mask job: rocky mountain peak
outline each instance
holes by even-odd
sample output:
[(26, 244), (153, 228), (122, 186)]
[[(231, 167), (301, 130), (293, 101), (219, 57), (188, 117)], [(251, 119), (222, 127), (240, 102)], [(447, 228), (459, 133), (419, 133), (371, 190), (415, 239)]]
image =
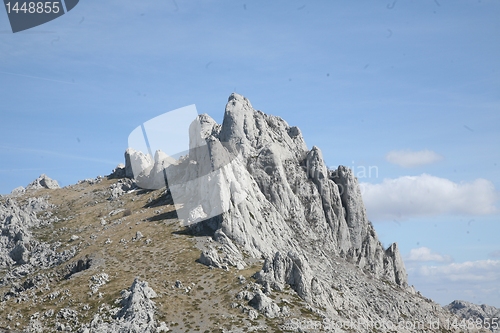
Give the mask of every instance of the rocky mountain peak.
[[(329, 290), (332, 283), (332, 277), (329, 271), (337, 259), (346, 260), (373, 277), (390, 282), (404, 289), (413, 290), (408, 286), (406, 271), (396, 244), (384, 249), (367, 217), (358, 182), (352, 170), (344, 166), (329, 171), (318, 146), (308, 149), (299, 128), (290, 125), (282, 118), (266, 114), (253, 108), (249, 100), (234, 92), (229, 98), (226, 106), (222, 125), (218, 125), (207, 115), (202, 115), (190, 127), (191, 148), (205, 144), (209, 148), (200, 153), (200, 149), (191, 149), (183, 163), (199, 165), (208, 160), (214, 171), (213, 178), (218, 179), (217, 184), (225, 184), (225, 190), (205, 191), (205, 196), (195, 196), (200, 202), (194, 205), (197, 217), (210, 216), (210, 201), (213, 197), (226, 198), (227, 202), (221, 205), (226, 208), (217, 216), (188, 223), (193, 232), (212, 235), (224, 234), (233, 249), (237, 247), (252, 256), (266, 258), (264, 268), (257, 276), (262, 283), (270, 288), (281, 288), (285, 285), (290, 285), (305, 299), (311, 299), (314, 290)], [(142, 161), (149, 159), (144, 154), (127, 151), (126, 162), (135, 159)], [(149, 166), (151, 179), (158, 175), (158, 160), (154, 166), (151, 158)], [(203, 259), (207, 262), (218, 262), (210, 250)], [(315, 298), (323, 307), (331, 306), (331, 302), (326, 299)], [(184, 171), (178, 168), (176, 175), (193, 173), (189, 166)]]

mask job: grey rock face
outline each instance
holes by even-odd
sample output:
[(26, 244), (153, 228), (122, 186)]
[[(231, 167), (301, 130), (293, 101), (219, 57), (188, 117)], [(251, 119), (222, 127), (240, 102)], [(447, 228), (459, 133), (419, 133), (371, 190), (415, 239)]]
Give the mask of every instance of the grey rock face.
[(134, 175), (134, 169), (141, 169), (144, 173), (148, 173), (152, 168), (153, 162), (150, 156), (137, 151), (131, 148), (128, 148), (125, 153), (125, 174), (127, 178), (132, 178), (139, 175)]
[(35, 189), (45, 188), (50, 189), (55, 189), (60, 188), (60, 187), (57, 181), (50, 178), (47, 175), (43, 174), (40, 176), (26, 187), (26, 190)]
[(37, 218), (35, 212), (26, 211), (26, 209), (19, 207), (16, 201), (12, 199), (8, 199), (0, 205), (0, 227), (2, 231), (0, 235), (0, 266), (7, 267), (17, 264), (19, 265), (27, 263), (29, 259), (29, 254), (27, 248), (32, 237), (29, 228), (39, 226), (40, 222)]
[(261, 291), (259, 290), (249, 302), (249, 304), (257, 310), (261, 312), (269, 318), (274, 318), (279, 316), (281, 312), (280, 307)]
[(26, 247), (25, 243), (21, 242), (17, 242), (13, 249), (11, 250), (9, 254), (12, 259), (16, 264), (20, 265), (28, 263), (29, 259), (29, 252), (27, 248)]
[(266, 259), (263, 269), (254, 276), (260, 284), (262, 284), (267, 291), (273, 289), (281, 291), (284, 290), (286, 285), (290, 285), (298, 294), (302, 298), (307, 301), (311, 301), (311, 287), (314, 275), (313, 271), (303, 256), (298, 255), (297, 253), (291, 252), (284, 256), (279, 252), (276, 253), (273, 259)]
[(132, 157), (131, 155), (133, 151), (134, 150), (130, 148), (126, 150), (124, 154), (125, 160), (125, 176), (128, 178), (133, 178), (134, 176), (132, 168)]
[(236, 245), (232, 242), (230, 238), (225, 235), (221, 230), (217, 230), (212, 237), (218, 243), (214, 243), (220, 251), (220, 253), (211, 245), (202, 249), (202, 252), (198, 262), (208, 266), (219, 268), (226, 269), (230, 266), (235, 267), (240, 270), (245, 268), (246, 264), (240, 251)]
[(276, 302), (265, 294), (261, 289), (260, 285), (253, 283), (249, 283), (236, 295), (236, 299), (240, 301), (245, 301), (243, 304), (233, 303), (233, 307), (240, 307), (243, 313), (247, 313), (252, 320), (258, 317), (258, 312), (269, 318), (274, 318), (288, 315), (288, 308), (285, 306), (280, 308)]
[(217, 250), (212, 247), (207, 250), (202, 252), (200, 258), (197, 260), (201, 263), (207, 266), (210, 266), (219, 268), (223, 268), (221, 261), (217, 252)]
[(122, 303), (123, 307), (120, 311), (117, 316), (118, 319), (125, 319), (135, 323), (139, 326), (147, 328), (154, 322), (154, 315), (155, 305), (152, 299), (156, 298), (157, 294), (153, 289), (149, 287), (147, 282), (138, 280), (137, 277), (130, 288), (130, 291), (126, 291), (122, 293), (123, 300)]
[(361, 249), (363, 241), (368, 233), (369, 223), (368, 225), (365, 209), (362, 200), (361, 194), (358, 183), (353, 174), (352, 170), (344, 166), (340, 166), (335, 170), (330, 173), (329, 178), (335, 182), (339, 189), (341, 200), (341, 204), (345, 211), (345, 218), (349, 231), (351, 247), (354, 252)]
[(272, 257), (278, 251), (285, 253), (292, 251), (299, 253), (314, 251), (320, 248), (334, 255), (341, 255), (377, 276), (394, 282), (403, 287), (407, 287), (406, 273), (396, 246), (385, 252), (377, 237), (367, 218), (357, 180), (349, 168), (341, 166), (336, 170), (327, 170), (320, 149), (316, 147), (308, 150), (298, 128), (289, 126), (283, 119), (255, 111), (247, 99), (237, 94), (232, 94), (229, 99), (220, 131), (212, 130), (210, 139), (220, 141), (230, 154), (242, 156), (238, 166), (232, 168), (235, 173), (248, 173), (246, 177), (237, 177), (249, 181), (240, 186), (246, 190), (247, 199), (221, 216), (219, 224), (211, 227), (224, 232), (228, 237), (256, 256), (262, 255)]

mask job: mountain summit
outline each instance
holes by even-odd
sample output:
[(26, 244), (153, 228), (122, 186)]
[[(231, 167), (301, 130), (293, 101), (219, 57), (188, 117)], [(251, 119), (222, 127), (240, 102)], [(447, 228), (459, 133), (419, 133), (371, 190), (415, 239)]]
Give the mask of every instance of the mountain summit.
[[(219, 125), (207, 115), (199, 116), (201, 139), (206, 141), (208, 147), (202, 157), (199, 153), (200, 149), (192, 149), (181, 165), (185, 174), (192, 174), (191, 166), (203, 161), (211, 161), (212, 165), (229, 160), (227, 156), (238, 156), (230, 164), (226, 163), (216, 177), (227, 181), (229, 192), (222, 195), (227, 198), (229, 208), (218, 216), (190, 225), (195, 232), (226, 236), (254, 257), (264, 257), (268, 259), (267, 269), (273, 269), (272, 257), (289, 258), (289, 253), (319, 270), (331, 266), (333, 259), (342, 258), (354, 264), (374, 277), (393, 283), (401, 288), (409, 290), (405, 268), (396, 243), (384, 249), (378, 239), (373, 227), (367, 218), (358, 183), (351, 169), (341, 166), (334, 170), (328, 170), (318, 147), (307, 148), (299, 128), (290, 126), (281, 118), (268, 115), (254, 109), (248, 99), (234, 92), (229, 98), (225, 110), (223, 124)], [(200, 216), (208, 216), (210, 212), (204, 208), (213, 206), (205, 204), (221, 193), (207, 193), (194, 208)], [(163, 160), (157, 158), (163, 154), (157, 150), (155, 162), (143, 168), (150, 173), (145, 177), (154, 178), (160, 171)], [(141, 159), (141, 153), (129, 149), (126, 153), (126, 162)], [(304, 281), (302, 293), (304, 297), (311, 293), (311, 281)], [(266, 281), (272, 284), (280, 284), (286, 281)], [(267, 280), (270, 276), (263, 272), (262, 278)], [(325, 281), (318, 282), (320, 286), (329, 279), (325, 276)], [(192, 134), (191, 141), (198, 137)], [(184, 174), (178, 178), (187, 179)], [(236, 202), (238, 197), (245, 199)]]

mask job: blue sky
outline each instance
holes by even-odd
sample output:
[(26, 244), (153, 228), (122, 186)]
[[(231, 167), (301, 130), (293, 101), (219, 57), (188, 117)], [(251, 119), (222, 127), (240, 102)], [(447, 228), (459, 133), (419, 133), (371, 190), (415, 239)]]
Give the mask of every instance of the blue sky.
[(20, 185), (25, 186), (43, 172), (67, 186), (81, 179), (107, 174), (122, 160), (129, 133), (138, 125), (158, 115), (191, 104), (221, 122), (227, 97), (235, 91), (249, 98), (255, 108), (284, 118), (289, 124), (300, 126), (309, 147), (320, 146), (328, 166), (346, 165), (353, 168), (361, 181), (368, 214), (385, 246), (397, 240), (406, 260), (410, 280), (423, 294), (443, 304), (459, 299), (500, 306), (500, 256), (499, 227), (500, 149), (500, 3), (496, 1), (269, 1), (106, 1), (82, 0), (71, 12), (49, 23), (12, 35), (5, 11), (0, 12), (0, 193), (5, 194)]

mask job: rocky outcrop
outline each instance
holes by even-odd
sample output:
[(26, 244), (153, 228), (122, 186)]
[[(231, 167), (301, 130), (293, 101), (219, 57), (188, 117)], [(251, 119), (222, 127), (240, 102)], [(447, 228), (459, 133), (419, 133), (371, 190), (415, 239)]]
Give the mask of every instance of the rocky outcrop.
[(142, 333), (165, 332), (170, 331), (164, 322), (157, 322), (155, 318), (156, 305), (152, 299), (156, 298), (157, 294), (153, 289), (149, 287), (147, 282), (140, 280), (136, 278), (129, 290), (122, 291), (122, 299), (121, 303), (122, 307), (113, 318), (107, 318), (110, 322), (104, 320), (97, 313), (94, 317), (89, 327), (82, 328), (82, 332), (101, 333), (109, 332), (126, 333)]
[(263, 291), (258, 290), (249, 302), (249, 305), (253, 307), (257, 310), (262, 313), (269, 318), (273, 318), (277, 317), (281, 314), (281, 310), (279, 306), (271, 299), (262, 292)]
[(118, 198), (124, 194), (135, 189), (137, 187), (135, 183), (132, 179), (124, 178), (126, 179), (121, 179), (116, 183), (110, 186), (111, 192), (111, 196), (110, 194), (109, 200), (113, 200)]
[(0, 241), (0, 267), (8, 267), (17, 264), (19, 265), (27, 263), (29, 259), (27, 248), (30, 248), (31, 235), (30, 228), (41, 225), (36, 215), (35, 211), (27, 211), (26, 207), (20, 207), (14, 199), (8, 198), (0, 204), (0, 226), (1, 230)]
[(152, 299), (157, 297), (156, 291), (149, 287), (147, 282), (136, 279), (131, 286), (129, 291), (124, 291), (122, 294), (122, 308), (117, 315), (117, 319), (121, 319), (130, 321), (143, 331), (150, 329), (154, 326), (154, 317), (155, 305)]
[(218, 246), (221, 250), (221, 255), (214, 247), (210, 246), (210, 247), (202, 252), (198, 261), (198, 262), (210, 267), (226, 269), (230, 266), (235, 267), (240, 270), (244, 269), (246, 265), (244, 261), (240, 252), (232, 252), (229, 248), (222, 246)]
[[(289, 315), (289, 310), (286, 305), (281, 307), (272, 299), (263, 292), (260, 285), (254, 283), (250, 283), (245, 286), (242, 289), (236, 296), (236, 300), (244, 302), (240, 303), (233, 303), (232, 307), (239, 307), (242, 312), (248, 314), (249, 318), (253, 319), (257, 318), (259, 312), (268, 318), (275, 318)], [(244, 283), (244, 280), (240, 280), (240, 283)]]
[[(140, 173), (148, 174), (149, 176), (149, 171), (153, 168), (153, 161), (151, 158), (151, 156), (135, 150), (129, 147), (125, 152), (125, 176), (129, 178), (138, 178), (140, 175)], [(146, 184), (142, 184), (142, 187), (146, 188)], [(136, 171), (136, 174), (134, 174), (134, 168)], [(136, 170), (141, 170), (139, 172)]]
[(55, 189), (60, 188), (60, 187), (57, 181), (50, 178), (46, 175), (42, 174), (35, 180), (26, 187), (26, 190), (35, 189), (47, 188), (48, 189)]
[[(187, 214), (177, 214), (188, 217), (183, 221), (196, 233), (225, 236), (253, 257), (262, 257), (266, 259), (263, 269), (256, 277), (267, 288), (282, 289), (285, 285), (291, 285), (303, 299), (322, 305), (331, 305), (327, 298), (331, 283), (334, 258), (344, 258), (371, 276), (409, 290), (405, 268), (396, 244), (384, 249), (366, 215), (358, 182), (351, 169), (341, 166), (334, 170), (328, 170), (318, 147), (308, 149), (299, 129), (288, 125), (283, 119), (254, 110), (248, 99), (233, 93), (228, 100), (222, 126), (206, 115), (200, 115), (190, 128), (191, 149), (188, 156), (182, 158), (166, 173), (177, 177), (167, 177), (169, 186), (185, 182), (184, 195), (175, 197), (174, 188), (170, 187), (177, 205), (194, 208)], [(153, 158), (149, 154), (128, 149), (126, 153), (126, 170), (142, 170), (136, 166), (144, 166), (139, 178), (135, 172), (137, 184), (160, 184), (164, 177), (161, 167), (165, 161), (158, 150)], [(220, 266), (215, 251), (208, 251), (201, 258), (206, 264)], [(190, 189), (189, 181), (212, 172), (212, 178)], [(212, 211), (221, 211), (215, 217)], [(209, 170), (200, 170), (207, 165)], [(312, 296), (322, 293), (322, 297)]]
[(8, 281), (24, 276), (37, 269), (51, 267), (59, 264), (69, 259), (74, 256), (75, 252), (74, 248), (61, 252), (56, 251), (61, 243), (55, 243), (51, 245), (34, 239), (32, 235), (31, 228), (39, 227), (52, 223), (51, 219), (42, 220), (37, 217), (37, 213), (48, 211), (53, 207), (43, 198), (40, 197), (36, 198), (29, 198), (25, 203), (20, 204), (13, 198), (7, 198), (0, 202), (0, 268), (13, 268), (0, 279), (0, 285), (4, 284)]
[(216, 249), (212, 247), (209, 248), (209, 249), (202, 252), (200, 257), (198, 260), (198, 262), (205, 265), (210, 267), (223, 268), (227, 268), (227, 266), (222, 263), (219, 257), (218, 253)]
[(20, 186), (15, 188), (11, 191), (10, 196), (13, 197), (14, 197), (24, 194), (26, 190), (25, 189), (23, 186)]

